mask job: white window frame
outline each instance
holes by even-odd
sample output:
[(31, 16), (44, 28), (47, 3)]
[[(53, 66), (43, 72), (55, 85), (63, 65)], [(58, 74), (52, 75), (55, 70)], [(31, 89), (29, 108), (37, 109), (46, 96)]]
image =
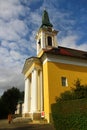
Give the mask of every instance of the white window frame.
[(64, 76), (62, 76), (61, 79), (61, 83), (63, 87), (67, 87), (68, 86), (68, 82), (66, 77)]

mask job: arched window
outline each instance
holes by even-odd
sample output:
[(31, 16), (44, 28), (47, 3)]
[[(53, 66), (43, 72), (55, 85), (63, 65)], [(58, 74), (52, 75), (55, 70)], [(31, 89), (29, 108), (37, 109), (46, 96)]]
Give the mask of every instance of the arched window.
[(49, 35), (48, 38), (48, 46), (52, 46), (52, 39)]

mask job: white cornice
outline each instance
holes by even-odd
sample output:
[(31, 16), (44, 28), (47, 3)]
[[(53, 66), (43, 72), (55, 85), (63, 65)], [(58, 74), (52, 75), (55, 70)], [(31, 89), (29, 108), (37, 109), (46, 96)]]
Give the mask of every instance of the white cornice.
[(58, 63), (69, 64), (74, 65), (87, 67), (87, 60), (82, 59), (78, 59), (70, 57), (60, 56), (55, 56), (47, 55), (49, 56), (45, 55), (43, 59), (43, 64), (45, 64), (47, 62), (54, 62)]

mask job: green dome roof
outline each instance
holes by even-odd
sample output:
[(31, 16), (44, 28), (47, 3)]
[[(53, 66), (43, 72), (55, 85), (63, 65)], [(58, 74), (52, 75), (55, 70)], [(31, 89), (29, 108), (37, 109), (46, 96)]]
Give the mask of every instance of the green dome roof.
[(46, 10), (44, 10), (42, 17), (42, 23), (41, 28), (45, 26), (49, 27), (53, 27), (53, 26), (50, 22), (48, 14)]

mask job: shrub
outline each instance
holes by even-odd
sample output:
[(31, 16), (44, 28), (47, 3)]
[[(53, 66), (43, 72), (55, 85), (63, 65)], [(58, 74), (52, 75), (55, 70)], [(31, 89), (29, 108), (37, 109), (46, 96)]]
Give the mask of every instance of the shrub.
[(52, 107), (52, 115), (54, 123), (56, 130), (87, 130), (87, 85), (82, 85), (79, 79), (77, 79), (74, 84), (75, 87), (71, 88), (71, 91), (67, 91), (63, 93), (61, 93), (60, 97), (56, 97), (56, 104), (53, 104)]
[(78, 100), (63, 101), (57, 102), (59, 103), (52, 104), (52, 115), (54, 123), (54, 125), (56, 129), (57, 130), (87, 130), (87, 99), (76, 99)]
[(71, 91), (66, 91), (63, 93), (61, 93), (60, 97), (56, 97), (56, 102), (60, 101), (61, 100), (65, 100), (63, 101), (67, 100), (71, 100), (80, 99), (87, 98), (87, 85), (81, 85), (81, 83), (79, 79), (77, 79), (74, 84), (75, 87), (71, 88)]

